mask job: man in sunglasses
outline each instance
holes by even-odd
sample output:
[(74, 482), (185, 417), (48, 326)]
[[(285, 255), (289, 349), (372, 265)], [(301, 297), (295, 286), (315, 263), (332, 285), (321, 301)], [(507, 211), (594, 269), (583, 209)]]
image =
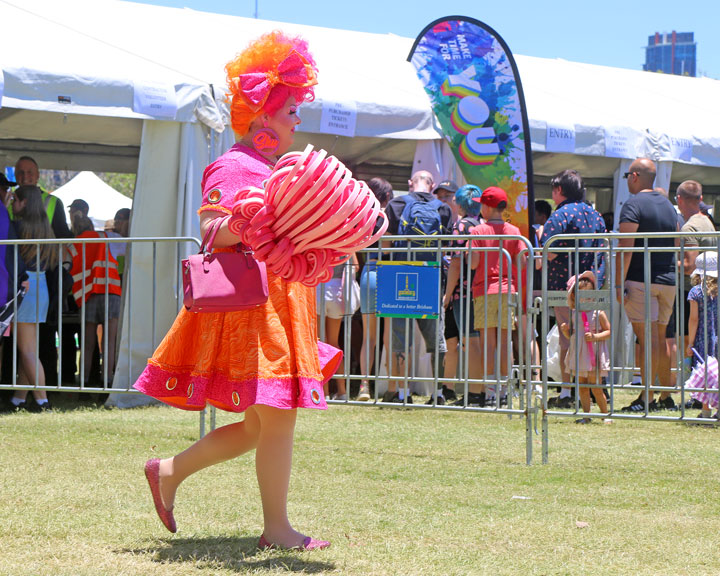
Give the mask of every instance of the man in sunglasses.
[[(666, 345), (666, 329), (672, 312), (676, 291), (676, 257), (674, 251), (676, 238), (665, 238), (644, 239), (623, 238), (618, 241), (619, 248), (636, 247), (633, 252), (617, 253), (616, 258), (615, 290), (619, 302), (624, 302), (625, 311), (631, 323), (639, 345), (642, 383), (653, 388), (657, 376), (661, 386), (670, 388), (670, 359)], [(679, 232), (676, 210), (666, 196), (653, 187), (656, 175), (655, 163), (646, 157), (634, 160), (625, 176), (631, 196), (623, 206), (620, 214), (618, 231), (622, 233)], [(650, 389), (646, 400), (644, 392), (628, 406), (622, 409), (628, 412), (642, 412), (676, 408), (669, 391), (663, 391), (658, 401), (653, 400), (654, 392)], [(651, 341), (647, 341), (645, 329), (646, 318), (651, 322)], [(650, 286), (645, 285), (645, 264), (649, 265)], [(650, 347), (651, 366), (646, 366), (645, 352)], [(645, 307), (646, 289), (650, 291), (650, 310)], [(648, 251), (647, 248), (668, 248), (667, 252)]]

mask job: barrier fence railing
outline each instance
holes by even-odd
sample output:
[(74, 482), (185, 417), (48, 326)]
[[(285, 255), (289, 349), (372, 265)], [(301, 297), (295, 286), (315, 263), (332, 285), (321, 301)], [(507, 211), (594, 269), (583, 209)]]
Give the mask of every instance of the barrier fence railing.
[[(380, 405), (395, 408), (455, 410), (520, 416), (526, 419), (526, 461), (532, 461), (532, 415), (535, 409), (532, 399), (533, 387), (528, 385), (531, 380), (532, 361), (529, 355), (534, 348), (532, 287), (533, 269), (520, 263), (526, 260), (533, 261), (533, 247), (523, 236), (490, 236), (466, 235), (433, 237), (429, 246), (411, 245), (422, 241), (416, 236), (388, 236), (380, 240), (379, 246), (362, 250), (358, 254), (370, 270), (365, 272), (370, 278), (363, 279), (350, 261), (346, 263), (342, 279), (344, 312), (341, 342), (344, 350), (357, 350), (358, 337), (353, 338), (353, 326), (359, 326), (358, 316), (364, 317), (360, 353), (345, 354), (342, 369), (335, 377), (345, 381), (348, 396), (340, 400), (329, 399), (329, 403), (362, 406)], [(374, 316), (375, 281), (372, 277), (384, 263), (417, 262), (418, 254), (426, 261), (437, 262), (441, 272), (438, 276), (438, 317), (430, 319), (396, 318), (378, 317), (373, 330), (369, 318)], [(474, 303), (471, 294), (473, 276), (479, 274), (485, 287), (492, 275), (489, 258), (479, 258), (493, 254), (498, 258), (499, 276), (506, 276), (510, 285), (521, 272), (516, 293), (501, 296), (502, 305), (492, 309), (496, 327), (482, 327), (477, 334), (471, 321)], [(446, 373), (453, 351), (444, 352), (444, 323), (450, 320), (448, 314), (458, 318), (458, 351), (455, 368), (447, 377), (438, 369), (444, 365)], [(458, 296), (451, 304), (462, 308), (456, 313), (443, 307), (443, 296), (448, 267), (453, 258), (459, 259)], [(328, 341), (325, 305), (321, 305), (329, 289), (321, 284), (318, 288), (318, 335), (321, 340)], [(352, 400), (350, 392), (362, 382), (375, 382), (374, 393), (369, 401)], [(443, 385), (454, 390), (463, 399), (455, 404), (439, 404), (437, 392)], [(353, 284), (357, 275), (362, 279), (359, 300), (370, 304), (370, 310), (355, 310), (353, 304)], [(419, 334), (425, 342), (426, 354), (430, 354), (430, 370), (418, 360)], [(468, 245), (468, 240), (499, 242), (497, 248)], [(413, 389), (428, 398), (427, 403), (412, 403), (410, 393)], [(484, 299), (480, 309), (486, 325), (492, 303)], [(402, 393), (402, 397), (392, 400), (381, 392), (387, 383), (389, 389)], [(513, 330), (501, 331), (502, 322), (512, 326), (515, 317), (519, 335), (513, 336)], [(488, 403), (468, 401), (475, 394), (483, 395)], [(473, 274), (473, 258), (481, 260)], [(513, 257), (507, 248), (512, 245), (517, 254)]]
[[(437, 287), (439, 316), (425, 324), (432, 327), (436, 338), (426, 343), (434, 367), (428, 371), (417, 351), (421, 343), (412, 333), (417, 323), (415, 319), (385, 318), (376, 323), (373, 351), (366, 347), (366, 370), (357, 369), (358, 354), (351, 351), (358, 341), (353, 336), (351, 292), (355, 278), (350, 262), (344, 268), (344, 329), (340, 343), (348, 352), (336, 378), (346, 380), (349, 390), (362, 380), (376, 383), (373, 397), (369, 403), (348, 398), (343, 401), (329, 400), (334, 404), (492, 413), (523, 417), (526, 421), (526, 462), (532, 461), (532, 412), (531, 361), (526, 357), (532, 348), (532, 266), (520, 266), (525, 259), (533, 260), (533, 248), (525, 237), (499, 236), (435, 236), (428, 246), (416, 246), (419, 237), (384, 237), (377, 248), (363, 250), (360, 258), (383, 261), (415, 261), (418, 254), (430, 255), (438, 265)], [(123, 280), (121, 321), (119, 328), (115, 371), (108, 363), (110, 340), (105, 332), (102, 341), (102, 377), (100, 382), (91, 383), (87, 372), (85, 343), (88, 337), (83, 306), (75, 316), (62, 311), (62, 297), (58, 296), (58, 309), (47, 321), (53, 333), (52, 347), (55, 351), (57, 374), (50, 370), (43, 386), (37, 372), (33, 382), (18, 380), (17, 325), (13, 325), (13, 353), (12, 376), (9, 383), (0, 383), (0, 389), (107, 394), (137, 394), (131, 386), (182, 304), (181, 257), (197, 250), (199, 243), (196, 238), (98, 238), (32, 241), (35, 246), (50, 244), (57, 247), (59, 260), (67, 261), (67, 246), (77, 246), (85, 269), (87, 245), (127, 243), (128, 252)], [(510, 284), (520, 275), (516, 293), (502, 296), (500, 306), (492, 310), (497, 327), (481, 329), (479, 335), (473, 335), (471, 287), (473, 258), (482, 261), (474, 273), (480, 274), (486, 286), (491, 277), (491, 255), (497, 259), (501, 275), (507, 277)], [(459, 293), (453, 305), (461, 306), (457, 371), (444, 377), (443, 365), (444, 319), (443, 295), (446, 267), (453, 257), (461, 260), (458, 279)], [(73, 381), (63, 380), (64, 357), (68, 357), (69, 330), (77, 331), (80, 347), (79, 354), (74, 345), (70, 355), (79, 365)], [(402, 403), (383, 401), (380, 382), (390, 382), (405, 394)], [(443, 385), (456, 390), (462, 401), (457, 405), (439, 403), (436, 391)], [(380, 369), (383, 356), (381, 321), (392, 327), (385, 348), (385, 357), (390, 359), (387, 370)], [(499, 247), (458, 246), (458, 240), (499, 240)], [(325, 306), (318, 306), (319, 337), (327, 341)], [(411, 404), (409, 400), (413, 387), (431, 400), (428, 404)], [(35, 346), (35, 363), (39, 366), (44, 346), (38, 329)], [(483, 403), (470, 401), (475, 391), (484, 391), (488, 399), (494, 394), (494, 401)], [(503, 321), (509, 325), (518, 322), (520, 338), (499, 328)], [(29, 243), (25, 240), (0, 242), (18, 255), (18, 247)], [(109, 293), (106, 287), (103, 326), (109, 326)], [(486, 298), (480, 311), (484, 319), (489, 317), (491, 303)], [(62, 274), (58, 274), (56, 293), (62, 295)], [(132, 260), (141, 250), (143, 254), (143, 266)], [(200, 422), (201, 436), (205, 429), (205, 415), (203, 411)], [(210, 410), (210, 425), (214, 428), (215, 410)], [(361, 340), (371, 341), (370, 334), (364, 332)], [(142, 349), (141, 358), (133, 357), (137, 349)], [(398, 247), (397, 242), (409, 241), (407, 246)], [(107, 270), (109, 255), (103, 263)], [(70, 328), (74, 321), (80, 328)]]
[[(540, 306), (541, 325), (542, 373), (540, 402), (542, 410), (542, 462), (547, 463), (549, 448), (549, 417), (609, 418), (677, 422), (708, 423), (708, 419), (690, 416), (685, 402), (690, 396), (685, 382), (689, 375), (684, 357), (688, 344), (685, 337), (687, 288), (685, 280), (695, 268), (694, 261), (686, 263), (686, 256), (711, 252), (720, 258), (720, 232), (710, 233), (658, 233), (558, 235), (550, 238), (542, 249), (540, 260), (543, 272)], [(562, 362), (563, 348), (559, 350), (558, 362), (562, 365), (573, 361), (578, 368), (571, 379), (566, 378), (569, 372), (551, 382), (549, 375), (549, 361), (554, 355), (546, 350), (551, 316), (559, 313), (553, 309), (568, 307), (568, 289), (548, 290), (548, 265), (551, 258), (567, 255), (569, 272), (581, 271), (580, 260), (589, 258), (595, 271), (604, 270), (602, 284), (593, 290), (583, 290), (581, 296), (577, 285), (572, 289), (576, 304), (569, 317), (575, 320), (571, 346), (574, 356)], [(607, 371), (596, 361), (587, 375), (588, 383), (580, 383), (580, 348), (586, 344), (579, 314), (599, 310), (605, 312), (611, 325), (608, 349), (609, 363)], [(717, 341), (713, 344), (715, 353), (708, 354), (708, 338), (713, 335), (709, 329), (708, 306), (711, 299), (703, 288), (703, 327), (706, 345), (703, 355), (705, 391), (711, 390), (712, 369), (708, 367), (707, 356), (717, 357)], [(604, 413), (584, 411), (580, 402), (581, 388), (602, 390), (607, 399), (608, 411)], [(641, 256), (641, 262), (636, 260), (633, 266), (642, 265), (642, 283), (622, 284), (616, 274), (634, 254)], [(570, 388), (575, 393), (569, 410), (549, 406), (548, 387)], [(664, 256), (666, 268), (671, 262), (674, 275), (657, 276), (658, 283), (653, 283), (651, 261)], [(639, 392), (638, 398), (624, 409), (616, 407), (618, 392)], [(675, 350), (668, 351), (666, 332), (667, 324), (675, 338)], [(640, 363), (634, 356), (636, 339), (642, 343)], [(674, 315), (665, 323), (670, 299), (674, 308)], [(638, 385), (634, 378), (639, 374), (651, 374)], [(629, 304), (633, 310), (631, 323), (626, 314)], [(716, 316), (712, 324), (720, 327), (720, 316)], [(673, 417), (662, 411), (678, 413)], [(638, 304), (642, 307), (638, 321)], [(671, 399), (677, 393), (678, 403)], [(717, 386), (717, 374), (715, 370), (715, 390)], [(716, 306), (714, 315), (720, 314)]]
[[(415, 319), (385, 317), (376, 322), (372, 336), (368, 329), (362, 331), (363, 352), (358, 354), (357, 324), (360, 318), (376, 317), (372, 310), (353, 311), (353, 283), (359, 274), (348, 262), (343, 271), (342, 347), (349, 351), (336, 378), (346, 380), (348, 395), (362, 380), (376, 385), (369, 403), (350, 398), (329, 401), (334, 404), (492, 413), (524, 417), (526, 422), (526, 461), (532, 462), (533, 417), (542, 421), (542, 460), (548, 462), (550, 417), (605, 418), (704, 423), (708, 420), (689, 414), (684, 402), (689, 398), (683, 334), (686, 321), (686, 253), (713, 252), (720, 257), (720, 233), (567, 235), (552, 237), (538, 255), (524, 237), (448, 236), (434, 238), (431, 246), (398, 246), (399, 241), (417, 242), (417, 237), (384, 237), (378, 247), (360, 251), (366, 267), (376, 270), (385, 262), (414, 261), (419, 253), (430, 254), (441, 270), (447, 270), (458, 259), (458, 294), (451, 306), (457, 307), (459, 341), (455, 373), (448, 368), (454, 355), (442, 353), (443, 313), (444, 273), (437, 275), (439, 317), (428, 321), (430, 363), (421, 354)], [(122, 335), (125, 340), (113, 374), (107, 362), (111, 338), (103, 337), (101, 382), (88, 383), (85, 343), (88, 337), (83, 306), (76, 315), (64, 313), (61, 300), (48, 321), (53, 333), (57, 372), (50, 370), (43, 386), (38, 375), (44, 345), (36, 322), (33, 382), (19, 380), (17, 314), (11, 324), (10, 383), (0, 383), (0, 389), (133, 394), (132, 382), (142, 368), (133, 357), (138, 333), (150, 335), (144, 345), (151, 353), (167, 329), (168, 315), (158, 320), (158, 307), (165, 306), (173, 315), (183, 305), (179, 258), (198, 249), (198, 239), (186, 238), (105, 238), (32, 241), (35, 246), (50, 244), (57, 247), (58, 260), (67, 261), (66, 246), (79, 245), (84, 269), (87, 245), (125, 243), (129, 248), (123, 283)], [(604, 283), (576, 297), (577, 312), (604, 310), (612, 328), (607, 350), (611, 362), (604, 381), (600, 365), (594, 368), (591, 381), (581, 383), (577, 372), (573, 378), (550, 380), (546, 345), (553, 308), (567, 306), (567, 290), (549, 291), (547, 273), (543, 273), (540, 289), (533, 287), (533, 261), (540, 261), (542, 271), (547, 271), (550, 254), (568, 254), (571, 270), (579, 270), (582, 255), (591, 253), (595, 268), (599, 268), (601, 257), (606, 259)], [(628, 299), (624, 291), (616, 292), (616, 263), (632, 257), (632, 253), (641, 253), (644, 265), (642, 306), (645, 311), (652, 311), (650, 264), (652, 256), (666, 254), (676, 263), (677, 281), (673, 297), (676, 313), (671, 323), (678, 335), (670, 368), (671, 380), (633, 380), (639, 371), (660, 373), (657, 363), (664, 337), (655, 338), (654, 318), (645, 312), (636, 327), (644, 341), (657, 344), (644, 347), (640, 361), (631, 359), (634, 337), (623, 314)], [(510, 283), (520, 274), (517, 291), (508, 298), (509, 304), (492, 310), (496, 324), (512, 324), (515, 316), (519, 332), (486, 327), (473, 336), (471, 287), (473, 259), (482, 261), (475, 270), (487, 286), (490, 268), (489, 255), (497, 257), (500, 270)], [(674, 395), (678, 400), (676, 414), (656, 410), (647, 400), (639, 411), (623, 412), (618, 405), (628, 393)], [(76, 381), (63, 380), (66, 335), (74, 329), (82, 345), (71, 353), (79, 363)], [(607, 392), (608, 412), (602, 413), (583, 411), (580, 400), (581, 387)], [(548, 388), (554, 386), (569, 388), (576, 393), (570, 409), (548, 406)], [(436, 392), (444, 385), (463, 397), (456, 405), (440, 403)], [(24, 239), (0, 242), (14, 253), (16, 277), (20, 246), (29, 244)], [(391, 402), (381, 391), (385, 382), (404, 394), (401, 402)], [(318, 306), (319, 338), (327, 340), (325, 306)], [(708, 296), (704, 296), (702, 330), (709, 339)], [(144, 251), (145, 267), (132, 266), (132, 251)], [(470, 239), (501, 241), (498, 247), (467, 245)], [(429, 399), (427, 405), (409, 402), (413, 388)], [(581, 330), (575, 330), (574, 359), (579, 360)], [(534, 335), (534, 325), (540, 315), (540, 359)], [(105, 289), (104, 326), (109, 322), (109, 291)], [(490, 317), (487, 298), (478, 306), (485, 321)], [(371, 283), (363, 283), (360, 300), (371, 297)], [(63, 294), (62, 273), (54, 278), (56, 294)], [(141, 275), (147, 289), (136, 290), (133, 275)], [(485, 392), (486, 404), (472, 401), (477, 390)], [(623, 239), (643, 242), (639, 247), (617, 245)], [(715, 247), (686, 246), (693, 239)], [(520, 253), (508, 249), (513, 241), (520, 242)], [(711, 377), (708, 362), (704, 362), (705, 382)], [(35, 255), (35, 267), (40, 269), (39, 254)], [(507, 405), (503, 399), (503, 385), (507, 391)], [(656, 246), (660, 239), (672, 245)], [(317, 290), (324, 300), (324, 285)], [(202, 413), (201, 434), (206, 427)], [(595, 246), (582, 246), (592, 240)], [(532, 377), (538, 368), (541, 376)], [(212, 426), (216, 415), (211, 411)]]
[[(65, 263), (65, 275), (58, 266), (52, 274), (45, 272), (49, 290), (55, 297), (45, 323), (35, 321), (34, 380), (19, 379), (17, 301), (12, 302), (13, 318), (10, 326), (12, 349), (12, 365), (10, 375), (0, 387), (6, 390), (40, 390), (58, 392), (136, 394), (131, 386), (142, 367), (133, 353), (138, 347), (137, 334), (143, 335), (144, 360), (158, 343), (167, 322), (167, 316), (174, 316), (182, 304), (182, 286), (179, 263), (181, 257), (198, 249), (199, 241), (191, 237), (102, 238), (35, 240), (0, 240), (6, 251), (12, 251), (14, 265), (9, 272), (11, 279), (18, 277), (21, 246), (35, 246), (34, 268), (42, 271), (39, 246), (52, 245), (59, 263)], [(111, 350), (111, 332), (115, 328), (109, 304), (111, 295), (110, 250), (106, 249), (102, 262), (88, 262), (88, 247), (95, 244), (125, 245), (125, 265), (122, 281), (122, 304), (116, 332), (115, 347)], [(82, 305), (75, 311), (67, 310), (75, 291), (79, 297), (86, 294), (92, 270), (82, 273), (76, 269), (74, 279), (69, 269), (74, 250), (84, 271), (90, 263), (100, 267), (101, 282), (105, 283), (103, 294), (103, 312), (100, 322), (86, 322), (86, 308)], [(87, 355), (93, 353), (84, 344), (96, 338), (87, 332), (88, 326), (103, 325), (102, 347), (100, 351), (102, 371), (100, 380), (88, 373)], [(165, 318), (160, 323), (158, 299), (161, 295)], [(41, 384), (39, 367), (43, 362), (46, 382)], [(39, 290), (35, 295), (35, 308), (42, 304)], [(122, 348), (125, 354), (118, 355), (122, 335), (124, 339)], [(116, 369), (112, 371), (113, 356)]]

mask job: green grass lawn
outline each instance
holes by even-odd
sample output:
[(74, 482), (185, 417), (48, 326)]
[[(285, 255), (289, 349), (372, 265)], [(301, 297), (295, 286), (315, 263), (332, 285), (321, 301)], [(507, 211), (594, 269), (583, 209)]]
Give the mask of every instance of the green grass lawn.
[[(550, 465), (540, 465), (540, 440), (535, 438), (536, 465), (526, 467), (524, 421), (503, 416), (369, 408), (333, 407), (326, 412), (302, 411), (299, 418), (289, 508), (295, 526), (306, 533), (333, 541), (330, 550), (311, 552), (256, 551), (255, 546), (263, 525), (252, 454), (199, 473), (182, 485), (176, 503), (177, 535), (169, 535), (156, 517), (141, 467), (148, 457), (173, 455), (198, 438), (198, 416), (161, 406), (130, 410), (62, 409), (50, 414), (0, 415), (0, 575), (174, 575), (322, 573), (365, 575), (580, 575), (720, 575), (720, 429), (680, 424), (616, 421), (611, 425), (576, 426), (571, 419), (551, 419)], [(218, 424), (231, 422), (236, 416), (221, 413)]]

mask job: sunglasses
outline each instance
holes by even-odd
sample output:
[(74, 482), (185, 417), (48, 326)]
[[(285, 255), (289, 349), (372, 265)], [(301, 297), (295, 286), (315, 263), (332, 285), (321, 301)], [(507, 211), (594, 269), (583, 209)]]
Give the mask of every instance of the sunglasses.
[(623, 176), (624, 179), (628, 179), (630, 175), (635, 174), (637, 174), (637, 172), (625, 172)]

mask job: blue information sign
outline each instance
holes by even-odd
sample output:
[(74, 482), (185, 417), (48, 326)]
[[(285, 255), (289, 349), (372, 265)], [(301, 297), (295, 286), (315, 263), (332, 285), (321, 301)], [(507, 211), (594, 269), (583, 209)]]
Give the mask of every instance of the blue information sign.
[(378, 316), (409, 318), (437, 318), (439, 311), (439, 301), (440, 267), (438, 262), (412, 261), (377, 261), (377, 283), (376, 312)]

